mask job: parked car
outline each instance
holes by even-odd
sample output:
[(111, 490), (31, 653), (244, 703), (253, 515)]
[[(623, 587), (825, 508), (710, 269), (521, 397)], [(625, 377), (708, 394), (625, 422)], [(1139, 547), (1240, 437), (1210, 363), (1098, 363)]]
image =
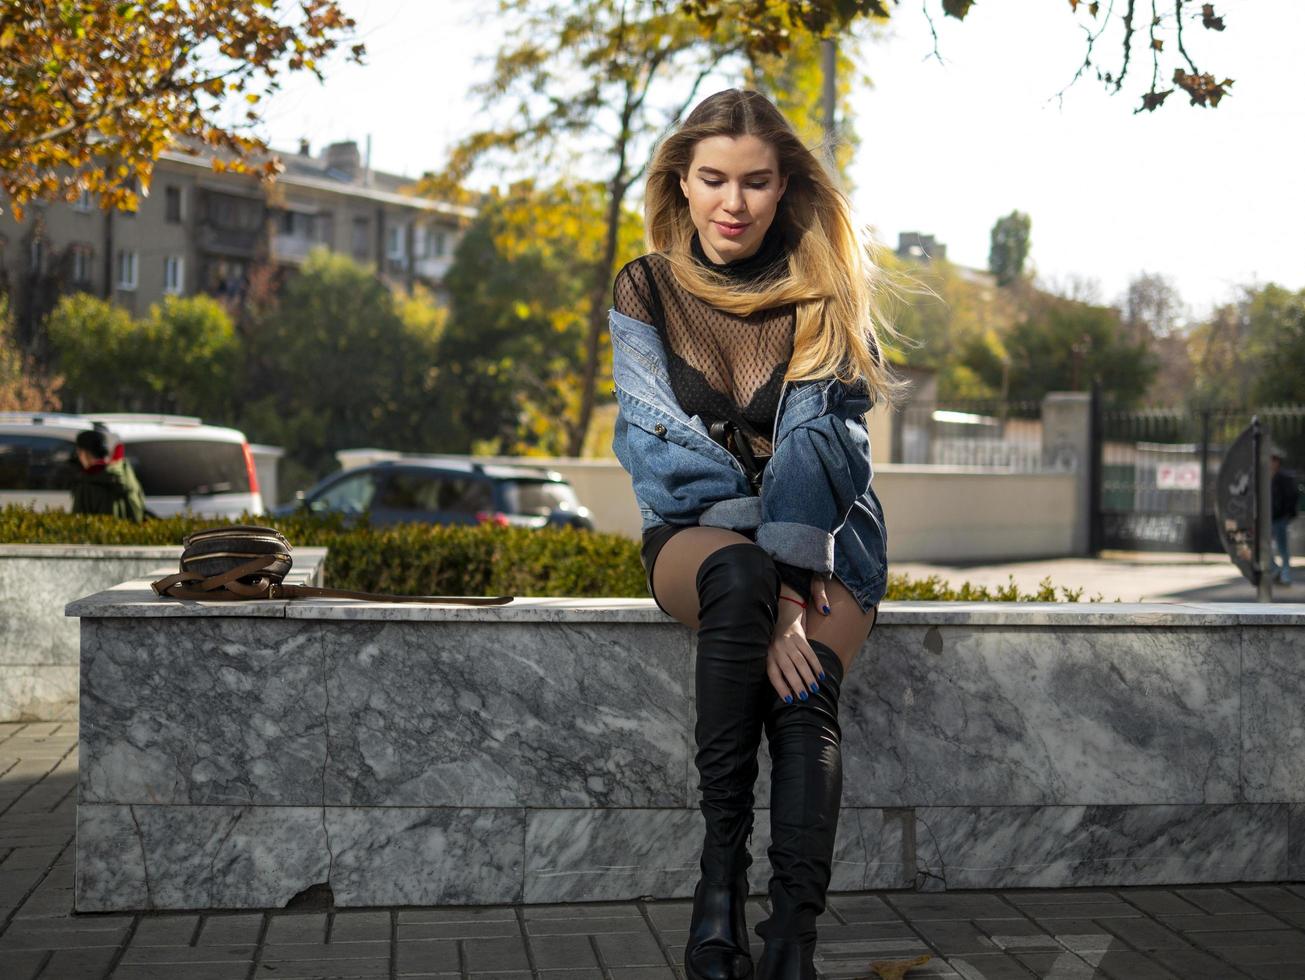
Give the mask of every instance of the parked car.
[(71, 486), (78, 467), (73, 445), (79, 432), (99, 426), (107, 431), (115, 456), (125, 456), (142, 484), (148, 514), (161, 517), (182, 513), (221, 518), (264, 513), (253, 457), (244, 434), (233, 428), (205, 424), (198, 418), (186, 416), (118, 413), (86, 414), (21, 412), (0, 412), (0, 503), (24, 502), (42, 509), (58, 508), (71, 509)]
[(455, 459), (407, 457), (362, 465), (333, 474), (306, 491), (301, 491), (294, 502), (274, 508), (272, 514), (283, 517), (303, 508), (316, 513), (340, 512), (348, 519), (365, 513), (374, 526), (411, 522), (442, 524), (474, 524), (486, 521), (526, 527), (569, 526), (592, 530), (594, 526), (589, 509), (579, 502), (572, 487), (558, 472), (539, 467), (491, 464)]

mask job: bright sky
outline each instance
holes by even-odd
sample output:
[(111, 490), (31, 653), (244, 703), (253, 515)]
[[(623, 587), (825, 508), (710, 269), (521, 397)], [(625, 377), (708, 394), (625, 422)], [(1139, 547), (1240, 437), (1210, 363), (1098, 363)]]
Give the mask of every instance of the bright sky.
[[(1090, 70), (1058, 100), (1084, 56), (1086, 14), (1071, 15), (1067, 1), (1029, 0), (976, 4), (964, 23), (942, 17), (932, 2), (943, 65), (932, 55), (933, 41), (919, 0), (903, 0), (886, 40), (865, 42), (862, 68), (874, 84), (858, 88), (854, 98), (861, 148), (853, 169), (858, 216), (893, 247), (901, 230), (934, 234), (954, 262), (986, 268), (990, 229), (997, 218), (1016, 208), (1032, 216), (1031, 260), (1046, 284), (1095, 279), (1101, 301), (1117, 301), (1132, 276), (1144, 271), (1170, 276), (1195, 317), (1235, 295), (1236, 284), (1273, 281), (1296, 290), (1305, 286), (1305, 95), (1299, 67), (1299, 39), (1305, 36), (1305, 4), (1295, 0), (1215, 0), (1228, 29), (1220, 33), (1185, 27), (1184, 44), (1200, 69), (1237, 80), (1217, 110), (1189, 106), (1179, 89), (1157, 113), (1133, 114), (1151, 71), (1144, 40), (1137, 40), (1124, 92), (1110, 97)], [(466, 96), (468, 86), (488, 76), (499, 37), (490, 16), (473, 23), (470, 14), (492, 8), (479, 0), (343, 0), (369, 50), (366, 67), (332, 63), (325, 83), (296, 78), (268, 104), (268, 133), (274, 146), (290, 150), (305, 136), (316, 150), (334, 140), (372, 138), (372, 162), (379, 169), (415, 176), (442, 163), (446, 147), (477, 126), (479, 106)], [(1109, 31), (1097, 44), (1095, 61), (1116, 71), (1122, 46)], [(723, 78), (702, 95), (737, 81)]]

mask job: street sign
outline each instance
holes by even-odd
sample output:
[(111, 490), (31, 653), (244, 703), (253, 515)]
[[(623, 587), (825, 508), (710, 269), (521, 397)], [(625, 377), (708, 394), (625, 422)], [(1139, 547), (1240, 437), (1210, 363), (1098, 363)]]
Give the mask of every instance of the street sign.
[(1271, 600), (1267, 576), (1263, 574), (1268, 522), (1267, 501), (1267, 458), (1263, 448), (1265, 436), (1257, 416), (1229, 447), (1217, 474), (1214, 499), (1217, 530), (1225, 550), (1246, 579), (1257, 587), (1261, 601)]
[(1201, 485), (1200, 463), (1196, 462), (1183, 462), (1181, 463), (1161, 463), (1156, 468), (1156, 485), (1158, 489), (1198, 491)]

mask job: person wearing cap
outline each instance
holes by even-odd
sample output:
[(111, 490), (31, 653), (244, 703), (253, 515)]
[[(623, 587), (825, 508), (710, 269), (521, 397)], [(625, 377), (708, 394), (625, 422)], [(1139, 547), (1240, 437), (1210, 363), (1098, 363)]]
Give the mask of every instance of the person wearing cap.
[(1270, 451), (1270, 465), (1271, 479), (1270, 483), (1272, 536), (1277, 552), (1281, 557), (1281, 566), (1275, 558), (1273, 565), (1273, 582), (1289, 587), (1292, 583), (1291, 576), (1289, 540), (1289, 529), (1291, 521), (1297, 516), (1299, 492), (1295, 475), (1281, 466), (1283, 455), (1282, 451), (1276, 448)]
[(126, 459), (111, 460), (107, 439), (101, 430), (93, 429), (80, 432), (75, 441), (80, 471), (74, 479), (72, 514), (109, 514), (139, 523), (145, 518), (145, 496), (139, 480)]

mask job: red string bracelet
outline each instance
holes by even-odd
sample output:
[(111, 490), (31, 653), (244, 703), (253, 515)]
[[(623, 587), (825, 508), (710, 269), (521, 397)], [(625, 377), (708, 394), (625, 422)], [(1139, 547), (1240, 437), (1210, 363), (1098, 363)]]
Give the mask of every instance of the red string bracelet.
[(791, 597), (786, 595), (781, 594), (778, 598), (789, 600), (787, 601), (793, 602), (805, 609), (807, 607), (807, 603)]

